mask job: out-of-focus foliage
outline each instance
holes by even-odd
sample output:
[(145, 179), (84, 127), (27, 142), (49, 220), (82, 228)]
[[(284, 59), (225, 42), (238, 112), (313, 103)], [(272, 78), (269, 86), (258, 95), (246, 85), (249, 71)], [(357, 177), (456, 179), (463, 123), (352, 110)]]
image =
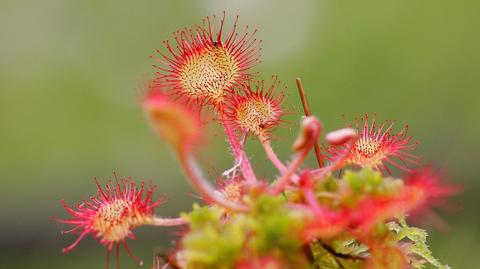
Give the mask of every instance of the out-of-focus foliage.
[[(403, 216), (411, 201), (396, 198), (411, 189), (410, 182), (383, 176), (379, 173), (367, 168), (357, 172), (347, 171), (341, 180), (331, 176), (324, 182), (319, 182), (315, 191), (319, 207), (324, 211), (322, 216), (312, 216), (307, 205), (314, 208), (307, 197), (294, 191), (282, 196), (272, 196), (267, 194), (243, 197), (254, 210), (246, 212), (231, 212), (223, 210), (216, 206), (194, 207), (192, 212), (184, 215), (191, 227), (181, 240), (175, 255), (181, 268), (256, 268), (269, 265), (275, 268), (320, 268), (324, 269), (359, 268), (404, 268), (408, 264), (414, 268), (423, 269), (427, 263), (439, 269), (449, 269), (433, 257), (426, 243), (427, 233), (421, 229), (408, 226)], [(327, 191), (322, 187), (331, 184), (336, 183), (337, 187)], [(375, 204), (367, 204), (371, 199)]]
[(185, 268), (232, 268), (244, 264), (252, 264), (262, 262), (247, 254), (257, 255), (259, 259), (266, 256), (270, 260), (283, 264), (287, 263), (292, 268), (307, 268), (308, 263), (301, 250), (300, 231), (302, 224), (302, 215), (285, 207), (285, 198), (280, 196), (276, 197), (270, 196), (262, 196), (254, 201), (249, 201), (256, 208), (251, 212), (228, 215), (216, 206), (210, 207), (196, 207), (187, 217), (192, 228), (182, 240), (182, 248), (179, 256), (184, 258)]
[[(398, 222), (392, 222), (388, 223), (389, 229), (395, 232), (398, 241), (407, 240), (406, 250), (411, 257), (410, 264), (415, 268), (425, 268), (425, 264), (428, 263), (440, 269), (447, 269), (451, 267), (441, 264), (437, 259), (432, 256), (432, 253), (429, 249), (426, 242), (427, 238), (427, 232), (422, 229), (414, 227), (409, 227), (406, 222), (404, 218), (400, 218)], [(421, 257), (420, 259), (416, 259), (415, 256)]]

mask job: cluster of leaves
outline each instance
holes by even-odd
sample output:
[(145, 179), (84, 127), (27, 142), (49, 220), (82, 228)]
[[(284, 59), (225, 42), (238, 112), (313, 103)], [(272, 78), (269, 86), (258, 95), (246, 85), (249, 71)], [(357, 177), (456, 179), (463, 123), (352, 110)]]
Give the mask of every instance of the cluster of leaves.
[(420, 228), (408, 226), (404, 217), (399, 217), (396, 222), (391, 222), (387, 223), (388, 227), (391, 232), (395, 233), (395, 240), (400, 243), (401, 242), (405, 242), (405, 251), (409, 258), (409, 263), (415, 268), (421, 269), (425, 268), (426, 264), (430, 264), (435, 267), (441, 269), (449, 269), (450, 267), (441, 263), (433, 256), (427, 244), (427, 237), (428, 235), (426, 231)]
[(216, 206), (195, 206), (193, 211), (185, 216), (190, 224), (190, 231), (182, 238), (182, 246), (180, 254), (185, 264), (185, 268), (197, 268), (201, 269), (214, 268), (253, 268), (246, 265), (261, 264), (280, 264), (289, 266), (281, 268), (307, 268), (308, 262), (302, 250), (302, 244), (299, 240), (304, 216), (299, 212), (290, 210), (285, 207), (285, 198), (281, 196), (262, 195), (247, 202), (252, 204), (252, 210), (244, 213), (228, 213), (223, 209)]
[[(433, 257), (426, 243), (427, 234), (424, 230), (407, 225), (403, 215), (386, 218), (376, 218), (373, 226), (366, 229), (352, 226), (309, 240), (309, 225), (315, 222), (310, 212), (302, 210), (303, 196), (301, 190), (293, 189), (280, 196), (250, 194), (244, 197), (253, 210), (246, 212), (230, 212), (218, 206), (195, 206), (192, 212), (184, 215), (190, 225), (190, 229), (182, 239), (181, 248), (178, 254), (185, 268), (298, 268), (320, 268), (324, 269), (357, 268), (403, 268), (407, 265), (413, 268), (422, 269), (428, 264), (440, 269), (448, 268)], [(404, 185), (402, 180), (383, 176), (378, 172), (367, 168), (359, 171), (346, 171), (341, 180), (331, 174), (322, 181), (316, 184), (314, 189), (318, 202), (329, 209), (333, 213), (348, 208), (354, 210), (361, 202), (374, 197), (390, 197), (402, 191)]]

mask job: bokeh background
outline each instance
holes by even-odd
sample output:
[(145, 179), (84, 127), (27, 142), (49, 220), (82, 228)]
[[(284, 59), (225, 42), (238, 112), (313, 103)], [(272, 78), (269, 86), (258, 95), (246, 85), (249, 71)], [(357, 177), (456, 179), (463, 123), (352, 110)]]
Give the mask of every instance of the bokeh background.
[[(229, 15), (240, 14), (240, 25), (248, 24), (260, 28), (258, 36), (263, 39), (263, 63), (255, 69), (267, 76), (277, 74), (289, 87), (288, 109), (293, 113), (287, 117), (291, 123), (278, 130), (274, 146), (284, 158), (288, 159), (290, 145), (296, 133), (300, 107), (293, 80), (298, 76), (302, 77), (314, 113), (320, 117), (328, 130), (342, 126), (341, 115), (346, 114), (350, 119), (360, 114), (377, 112), (380, 119), (393, 119), (410, 124), (411, 132), (421, 143), (418, 154), (449, 171), (451, 180), (464, 186), (465, 192), (453, 200), (453, 212), (443, 210), (439, 215), (451, 225), (446, 231), (429, 226), (431, 248), (440, 259), (454, 268), (478, 268), (478, 248), (480, 244), (480, 180), (478, 176), (480, 116), (480, 81), (479, 2), (438, 0), (358, 1), (311, 0), (307, 1), (225, 1), (163, 1), (157, 0), (129, 1), (1, 0), (0, 8), (0, 268), (104, 268), (104, 250), (91, 238), (86, 238), (72, 253), (61, 255), (61, 248), (75, 240), (75, 235), (61, 237), (59, 230), (65, 227), (51, 220), (51, 216), (66, 216), (59, 204), (61, 197), (73, 203), (96, 191), (91, 177), (109, 178), (114, 170), (121, 175), (153, 180), (159, 187), (159, 192), (170, 196), (170, 202), (158, 210), (159, 215), (171, 216), (189, 210), (195, 199), (168, 147), (154, 136), (145, 121), (134, 91), (135, 79), (152, 71), (149, 57), (174, 30), (197, 23), (205, 16), (226, 10)], [(130, 243), (131, 248), (150, 265), (153, 252), (167, 249), (175, 230), (148, 228), (137, 229), (138, 240)], [(205, 168), (213, 174), (232, 166), (221, 132), (213, 134), (203, 152)], [(262, 163), (265, 159), (257, 142), (251, 139), (248, 149), (260, 174), (271, 178), (275, 169)], [(123, 268), (139, 268), (124, 253), (122, 257)]]

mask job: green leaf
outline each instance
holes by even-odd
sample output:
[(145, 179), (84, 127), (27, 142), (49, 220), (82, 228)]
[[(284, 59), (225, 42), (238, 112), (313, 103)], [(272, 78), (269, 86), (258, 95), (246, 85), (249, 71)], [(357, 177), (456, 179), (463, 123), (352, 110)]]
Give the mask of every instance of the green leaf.
[(425, 268), (426, 263), (430, 264), (436, 268), (443, 269), (449, 269), (450, 267), (439, 262), (439, 260), (433, 257), (432, 253), (429, 249), (427, 243), (426, 244), (428, 233), (424, 230), (416, 227), (412, 227), (408, 226), (406, 222), (404, 217), (400, 217), (397, 222), (388, 222), (389, 229), (395, 233), (397, 241), (400, 242), (401, 241), (410, 243), (406, 246), (406, 250), (410, 258), (410, 262), (413, 267), (419, 269)]
[(344, 268), (353, 269), (359, 269), (364, 268), (365, 264), (364, 260), (358, 259), (352, 259), (340, 257), (320, 243), (316, 242), (311, 244), (311, 249), (314, 259), (314, 268), (319, 269), (346, 269)]

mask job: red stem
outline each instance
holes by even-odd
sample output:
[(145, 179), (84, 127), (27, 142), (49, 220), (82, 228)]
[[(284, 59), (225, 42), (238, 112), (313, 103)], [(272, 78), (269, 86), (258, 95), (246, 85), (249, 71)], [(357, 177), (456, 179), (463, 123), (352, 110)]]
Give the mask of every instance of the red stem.
[(182, 165), (187, 176), (191, 183), (196, 189), (199, 193), (207, 199), (225, 208), (235, 211), (245, 211), (249, 209), (246, 206), (238, 204), (227, 199), (223, 196), (218, 194), (208, 181), (203, 175), (202, 172), (195, 159), (189, 151), (182, 148), (178, 150), (178, 154), (180, 162)]
[(353, 137), (350, 141), (346, 143), (349, 143), (345, 152), (344, 155), (339, 158), (333, 163), (328, 166), (314, 170), (311, 173), (314, 179), (315, 178), (322, 178), (330, 172), (334, 171), (340, 168), (344, 165), (343, 163), (352, 149), (355, 143), (354, 144), (354, 139)]
[(188, 223), (185, 219), (180, 217), (178, 218), (165, 218), (155, 217), (147, 224), (155, 226), (175, 226), (184, 225)]
[(236, 164), (240, 163), (240, 169), (246, 182), (251, 183), (256, 183), (257, 179), (255, 174), (241, 144), (240, 144), (234, 129), (233, 129), (231, 124), (229, 123), (228, 119), (225, 119), (225, 114), (220, 111), (221, 115), (222, 115), (222, 119), (221, 123), (224, 128), (225, 132), (231, 148), (234, 155)]
[[(278, 156), (273, 149), (271, 145), (269, 140), (261, 137), (259, 137), (266, 153), (268, 157), (274, 166), (278, 169), (281, 174), (283, 174), (287, 171), (287, 167), (285, 165), (278, 157)], [(299, 178), (297, 174), (292, 174), (292, 180), (293, 182), (297, 182)]]
[(261, 142), (268, 157), (274, 166), (282, 173), (284, 173), (285, 172), (287, 168), (283, 163), (278, 157), (276, 153), (274, 151), (270, 143), (270, 140), (263, 137), (259, 136), (259, 138)]
[(295, 156), (295, 158), (284, 173), (283, 173), (281, 178), (277, 180), (277, 181), (273, 188), (272, 193), (275, 194), (281, 193), (285, 188), (287, 185), (291, 180), (295, 172), (303, 162), (307, 156), (312, 147), (308, 147), (303, 150)]
[(298, 152), (295, 157), (286, 170), (279, 179), (275, 182), (271, 191), (273, 194), (277, 194), (283, 191), (290, 181), (294, 180), (294, 172), (298, 169), (305, 159), (310, 151), (314, 146), (316, 144), (321, 132), (322, 128), (321, 123), (315, 117), (309, 116), (302, 121), (301, 126), (301, 130), (298, 138), (294, 143), (294, 149)]

